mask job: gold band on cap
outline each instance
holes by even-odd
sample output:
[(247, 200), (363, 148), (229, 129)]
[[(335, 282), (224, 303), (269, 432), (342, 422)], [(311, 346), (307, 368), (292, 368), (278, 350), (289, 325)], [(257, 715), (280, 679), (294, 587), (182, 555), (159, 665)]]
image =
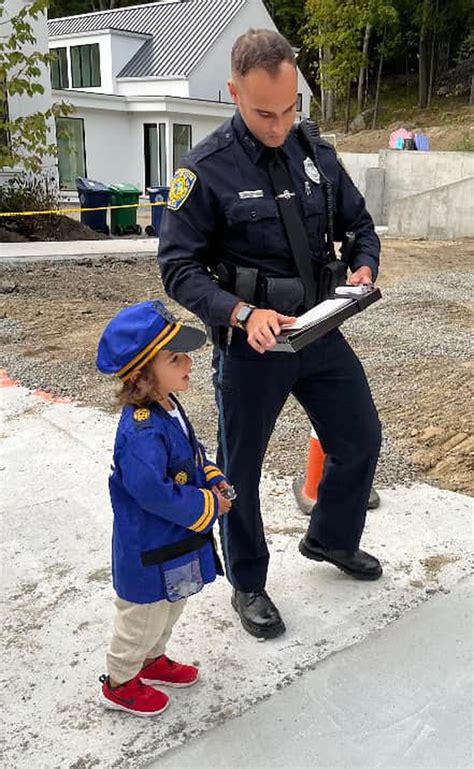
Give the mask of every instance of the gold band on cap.
[(181, 328), (181, 323), (169, 323), (145, 348), (121, 369), (117, 372), (117, 376), (126, 382), (133, 373), (141, 369), (170, 341), (175, 337)]

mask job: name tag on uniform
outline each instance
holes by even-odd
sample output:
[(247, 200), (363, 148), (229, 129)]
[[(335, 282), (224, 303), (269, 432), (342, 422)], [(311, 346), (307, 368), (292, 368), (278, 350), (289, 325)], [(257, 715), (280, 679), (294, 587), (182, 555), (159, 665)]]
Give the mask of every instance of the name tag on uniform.
[(238, 193), (239, 197), (241, 200), (250, 199), (260, 198), (264, 197), (264, 195), (263, 190), (259, 189), (255, 190), (249, 190), (241, 191)]

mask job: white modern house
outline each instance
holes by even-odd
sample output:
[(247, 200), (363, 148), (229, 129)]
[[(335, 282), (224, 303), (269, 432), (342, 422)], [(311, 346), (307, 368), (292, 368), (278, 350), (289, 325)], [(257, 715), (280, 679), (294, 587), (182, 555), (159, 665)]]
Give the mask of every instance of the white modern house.
[[(276, 28), (261, 0), (161, 0), (155, 3), (49, 20), (49, 48), (56, 51), (57, 59), (52, 68), (53, 101), (69, 101), (76, 108), (73, 116), (59, 120), (67, 130), (58, 132), (60, 185), (64, 190), (75, 189), (75, 176), (84, 176), (107, 183), (131, 182), (144, 191), (149, 186), (169, 184), (174, 170), (188, 150), (234, 113), (234, 105), (228, 101), (227, 85), (231, 47), (236, 38), (251, 27)], [(300, 71), (298, 113), (300, 117), (309, 115), (311, 90)]]

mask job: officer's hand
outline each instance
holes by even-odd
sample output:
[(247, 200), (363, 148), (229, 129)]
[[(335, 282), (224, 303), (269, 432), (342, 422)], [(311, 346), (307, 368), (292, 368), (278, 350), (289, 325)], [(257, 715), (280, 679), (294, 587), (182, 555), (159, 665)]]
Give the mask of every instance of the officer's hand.
[(297, 318), (281, 314), (273, 310), (259, 309), (255, 309), (251, 314), (246, 324), (247, 340), (250, 346), (259, 353), (263, 353), (276, 345), (276, 338), (280, 333), (282, 324), (293, 323)]
[(232, 502), (224, 497), (223, 497), (218, 488), (215, 485), (211, 491), (216, 495), (218, 502), (218, 515), (219, 517), (229, 512), (232, 506)]
[(368, 285), (373, 283), (372, 270), (367, 266), (362, 266), (353, 273), (351, 275), (347, 282), (349, 286), (350, 285), (356, 286), (359, 285)]

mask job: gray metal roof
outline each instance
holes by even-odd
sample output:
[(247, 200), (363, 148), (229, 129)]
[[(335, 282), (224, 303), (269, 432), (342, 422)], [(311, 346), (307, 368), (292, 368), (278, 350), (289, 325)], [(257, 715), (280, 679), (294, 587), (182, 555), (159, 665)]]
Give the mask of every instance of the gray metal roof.
[(82, 33), (86, 34), (109, 29), (149, 34), (153, 37), (146, 41), (121, 71), (117, 77), (158, 77), (187, 76), (225, 28), (245, 4), (247, 0), (175, 0), (118, 9), (50, 20), (48, 26), (50, 37)]

